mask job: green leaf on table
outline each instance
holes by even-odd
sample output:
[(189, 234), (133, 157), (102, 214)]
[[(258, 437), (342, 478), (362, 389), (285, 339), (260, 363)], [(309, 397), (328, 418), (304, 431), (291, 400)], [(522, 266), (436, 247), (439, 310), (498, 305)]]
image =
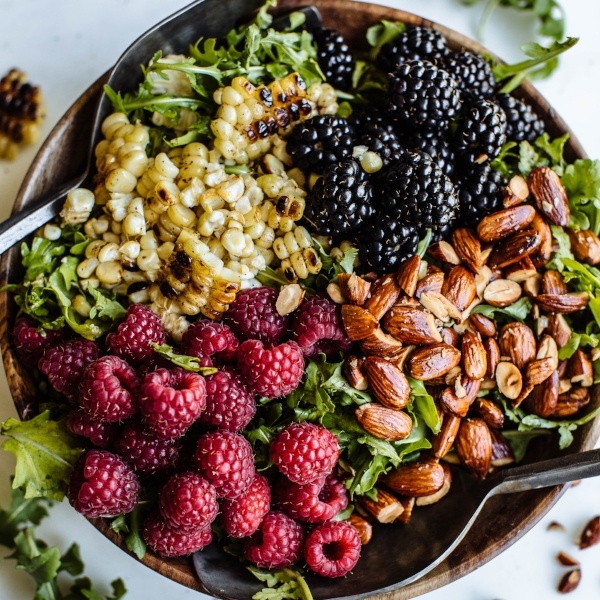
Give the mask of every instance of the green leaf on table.
[(29, 524), (37, 525), (49, 514), (41, 498), (34, 498), (26, 499), (23, 490), (17, 487), (12, 489), (10, 507), (5, 510), (0, 510), (0, 544), (8, 547), (12, 546), (14, 538), (21, 528)]
[(82, 451), (78, 441), (67, 432), (63, 422), (51, 420), (48, 410), (27, 421), (21, 421), (11, 418), (0, 425), (0, 434), (8, 438), (2, 444), (2, 448), (13, 453), (16, 458), (15, 474), (12, 487), (24, 488), (24, 499), (40, 497), (61, 500), (64, 496), (73, 466)]

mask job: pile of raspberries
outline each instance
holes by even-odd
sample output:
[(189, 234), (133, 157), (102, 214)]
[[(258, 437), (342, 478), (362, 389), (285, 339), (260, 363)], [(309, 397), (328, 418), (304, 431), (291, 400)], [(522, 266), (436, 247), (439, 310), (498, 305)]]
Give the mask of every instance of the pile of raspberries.
[(75, 465), (67, 492), (70, 503), (87, 518), (112, 517), (133, 511), (139, 500), (142, 485), (153, 479), (159, 484), (158, 501), (143, 523), (143, 536), (150, 550), (164, 557), (186, 556), (205, 547), (212, 541), (212, 527), (217, 521), (231, 538), (244, 538), (245, 557), (260, 568), (284, 568), (304, 560), (312, 571), (326, 577), (342, 577), (358, 562), (361, 546), (359, 534), (349, 522), (332, 519), (348, 506), (348, 492), (335, 471), (340, 452), (337, 437), (321, 425), (296, 421), (277, 431), (269, 447), (273, 467), (261, 474), (256, 471), (252, 446), (242, 433), (256, 413), (256, 397), (275, 399), (290, 394), (301, 382), (307, 358), (322, 352), (331, 355), (350, 349), (338, 306), (322, 295), (306, 298), (293, 314), (282, 316), (275, 310), (279, 291), (265, 286), (242, 291), (219, 323), (201, 319), (191, 324), (175, 351), (198, 358), (202, 367), (215, 367), (211, 375), (181, 369), (155, 352), (152, 343), (165, 344), (168, 339), (159, 317), (144, 305), (130, 305), (125, 319), (101, 344), (81, 338), (69, 338), (65, 331), (45, 331), (27, 316), (18, 317), (13, 334), (16, 349), (25, 366), (38, 369), (70, 405), (66, 426), (71, 433), (86, 439), (87, 447)]

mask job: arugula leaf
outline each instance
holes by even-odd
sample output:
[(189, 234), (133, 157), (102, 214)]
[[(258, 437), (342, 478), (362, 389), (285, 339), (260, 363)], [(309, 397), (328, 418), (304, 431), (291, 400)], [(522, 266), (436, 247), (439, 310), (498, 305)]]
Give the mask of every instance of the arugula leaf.
[(23, 487), (25, 491), (25, 499), (43, 497), (61, 500), (64, 496), (73, 466), (82, 451), (74, 437), (67, 432), (64, 422), (51, 420), (48, 410), (27, 421), (22, 422), (12, 418), (0, 424), (0, 434), (7, 437), (1, 447), (16, 456), (15, 476), (13, 482), (13, 488)]
[(0, 510), (0, 545), (9, 546), (21, 527), (29, 523), (37, 525), (49, 514), (40, 497), (34, 498), (26, 499), (22, 490), (18, 488), (13, 488), (10, 505), (7, 510)]
[(530, 442), (536, 438), (545, 435), (549, 435), (548, 430), (538, 429), (532, 429), (527, 431), (511, 430), (503, 430), (502, 434), (505, 438), (514, 454), (515, 462), (518, 463), (524, 459)]
[(370, 55), (371, 60), (375, 60), (379, 53), (383, 45), (392, 41), (406, 30), (406, 26), (402, 23), (386, 20), (382, 20), (382, 21), (368, 28), (366, 34), (367, 41), (372, 48)]
[(274, 570), (263, 570), (253, 566), (248, 566), (247, 569), (260, 581), (266, 584), (267, 587), (252, 596), (252, 600), (312, 600), (313, 597), (307, 583), (301, 574), (297, 571), (289, 568)]
[(596, 235), (600, 234), (600, 160), (578, 159), (572, 164), (566, 166), (561, 179), (568, 193), (571, 215), (571, 221), (570, 226), (579, 229), (592, 229)]
[(531, 311), (533, 305), (530, 299), (526, 297), (522, 297), (516, 302), (506, 307), (502, 308), (484, 304), (480, 304), (473, 308), (472, 313), (481, 314), (489, 318), (497, 318), (498, 314), (507, 316), (514, 320), (517, 320), (523, 322), (527, 317)]
[(185, 355), (177, 353), (173, 347), (167, 344), (158, 344), (154, 342), (150, 342), (152, 347), (156, 353), (181, 368), (193, 372), (198, 372), (205, 376), (211, 375), (217, 372), (218, 368), (200, 366), (200, 361), (197, 357)]
[(441, 426), (441, 421), (440, 416), (433, 398), (427, 391), (423, 381), (408, 377), (409, 382), (411, 389), (411, 407), (413, 414), (422, 418), (431, 431), (435, 434), (439, 433)]

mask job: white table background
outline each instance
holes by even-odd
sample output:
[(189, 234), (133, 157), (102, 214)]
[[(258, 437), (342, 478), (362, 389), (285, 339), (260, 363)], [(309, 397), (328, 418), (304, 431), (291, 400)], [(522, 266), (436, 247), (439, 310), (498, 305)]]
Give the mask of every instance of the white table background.
[[(185, 0), (0, 0), (0, 77), (12, 66), (28, 72), (31, 82), (41, 86), (49, 112), (43, 128), (42, 140), (65, 111), (84, 90), (113, 64), (124, 49), (151, 25), (187, 4)], [(556, 585), (565, 569), (558, 565), (555, 554), (563, 549), (582, 562), (582, 583), (570, 597), (584, 600), (600, 597), (600, 545), (581, 552), (575, 546), (580, 530), (590, 517), (600, 514), (600, 479), (585, 481), (568, 491), (546, 517), (531, 531), (500, 556), (466, 577), (440, 590), (422, 596), (423, 600), (521, 600), (528, 595), (536, 600), (559, 598)], [(590, 156), (600, 158), (600, 42), (598, 38), (599, 0), (561, 0), (567, 14), (567, 34), (581, 38), (580, 43), (564, 57), (560, 68), (549, 81), (539, 83), (538, 87), (574, 130)], [(116, 577), (123, 578), (129, 591), (127, 599), (159, 600), (167, 597), (179, 600), (196, 600), (207, 597), (179, 585), (155, 573), (115, 548), (65, 502), (53, 508), (39, 534), (49, 542), (64, 549), (74, 541), (80, 544), (87, 573), (104, 593), (109, 592), (109, 582)], [(534, 22), (509, 12), (495, 12), (487, 27), (484, 41), (490, 49), (510, 62), (521, 59), (519, 46), (533, 38)], [(473, 37), (481, 7), (467, 9), (456, 0), (381, 0), (384, 4), (421, 14)], [(38, 148), (38, 144), (26, 150), (12, 163), (0, 160), (0, 218), (7, 218), (21, 182)], [(12, 560), (1, 560), (0, 565), (0, 600), (28, 600), (34, 596), (29, 576), (16, 570)], [(13, 456), (3, 450), (0, 454), (0, 505), (7, 507), (9, 498), (9, 478), (14, 468)], [(16, 415), (4, 376), (0, 368), (0, 421)], [(547, 526), (554, 519), (566, 527), (566, 532), (548, 531)], [(9, 554), (0, 546), (0, 559)]]

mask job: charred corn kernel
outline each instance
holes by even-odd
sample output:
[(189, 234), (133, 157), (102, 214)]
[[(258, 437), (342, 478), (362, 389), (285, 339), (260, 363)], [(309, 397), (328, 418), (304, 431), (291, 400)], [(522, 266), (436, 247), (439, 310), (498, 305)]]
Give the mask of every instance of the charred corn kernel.
[(216, 238), (212, 238), (208, 243), (209, 252), (223, 261), (227, 256), (227, 250), (222, 244), (220, 239)]
[(95, 275), (103, 286), (114, 286), (120, 283), (122, 279), (123, 268), (121, 264), (118, 260), (114, 260), (106, 262), (101, 262), (96, 269)]
[(167, 211), (167, 216), (174, 225), (179, 228), (178, 235), (180, 232), (181, 228), (191, 228), (195, 226), (197, 222), (197, 218), (196, 214), (192, 209), (188, 208), (181, 204), (177, 204), (170, 207)]
[(285, 234), (292, 231), (295, 227), (295, 221), (289, 217), (285, 216), (280, 218), (279, 222), (278, 233)]
[(255, 245), (260, 247), (267, 248), (271, 247), (275, 238), (275, 232), (272, 227), (267, 226), (260, 237), (254, 240)]
[(240, 258), (240, 263), (248, 266), (254, 274), (255, 274), (264, 269), (275, 259), (274, 251), (257, 248), (255, 248), (255, 252), (250, 257)]
[(114, 112), (107, 116), (103, 121), (101, 126), (101, 130), (106, 139), (111, 140), (115, 132), (123, 125), (129, 123), (128, 117), (124, 113), (118, 112)]
[(44, 226), (42, 232), (42, 236), (46, 239), (53, 241), (60, 239), (62, 231), (60, 227), (56, 225), (48, 223)]
[(235, 146), (231, 141), (227, 139), (222, 139), (220, 138), (215, 140), (214, 145), (216, 150), (218, 150), (225, 159), (234, 159), (236, 154), (236, 150)]
[(290, 260), (292, 267), (296, 274), (297, 278), (301, 279), (305, 279), (309, 273), (308, 266), (302, 252), (295, 252), (290, 256)]
[(288, 177), (292, 179), (297, 185), (303, 188), (306, 184), (306, 178), (304, 174), (300, 169), (296, 168), (291, 168), (287, 173)]
[(244, 193), (245, 189), (244, 183), (241, 177), (237, 176), (231, 176), (230, 178), (222, 182), (215, 188), (217, 192), (227, 203), (232, 204), (241, 198)]
[(273, 242), (272, 247), (273, 251), (277, 257), (281, 260), (289, 258), (290, 254), (286, 246), (284, 238), (278, 236)]
[(128, 193), (119, 194), (114, 192), (106, 205), (106, 208), (109, 212), (113, 220), (118, 222), (124, 219), (128, 211), (129, 205), (132, 199), (132, 195)]
[[(254, 273), (249, 266), (240, 262), (232, 260), (225, 264), (225, 269), (231, 271), (239, 277), (239, 283), (245, 279), (253, 278)], [(234, 279), (229, 279), (232, 281)]]
[(190, 324), (184, 315), (175, 314), (172, 310), (161, 314), (160, 315), (162, 324), (165, 330), (175, 342), (181, 342), (182, 339)]
[[(181, 204), (189, 208), (194, 208), (199, 206), (200, 197), (205, 190), (205, 186), (199, 178), (193, 177), (185, 187), (181, 188), (180, 199)], [(184, 181), (181, 179), (180, 183)]]
[(93, 240), (86, 246), (85, 250), (85, 254), (86, 258), (97, 258), (99, 253), (102, 248), (107, 243), (101, 239), (96, 239), (98, 240)]
[(103, 215), (102, 217), (89, 219), (84, 225), (84, 231), (87, 237), (91, 239), (96, 239), (108, 230), (110, 226), (110, 222), (107, 215)]
[(290, 231), (284, 235), (282, 239), (283, 239), (285, 246), (287, 250), (290, 254), (301, 250), (301, 247), (297, 240), (294, 232)]
[(250, 109), (247, 104), (243, 103), (234, 108), (236, 116), (236, 123), (240, 126), (245, 127), (249, 126), (252, 122), (253, 115)]
[(246, 227), (244, 231), (248, 234), (251, 239), (254, 240), (260, 238), (264, 232), (266, 225), (265, 223), (261, 221), (254, 224), (249, 227)]
[(106, 189), (110, 192), (124, 194), (129, 194), (135, 190), (137, 182), (137, 177), (132, 173), (121, 167), (117, 167), (109, 172), (106, 177), (105, 182)]
[(124, 256), (132, 260), (136, 260), (142, 250), (138, 241), (130, 240), (123, 243), (119, 248), (119, 253)]
[(175, 228), (169, 219), (165, 219), (162, 215), (158, 222), (153, 225), (153, 229), (154, 229), (158, 237), (161, 242), (175, 242), (176, 239), (180, 232), (180, 228)]
[(111, 242), (105, 244), (99, 251), (97, 257), (100, 263), (115, 261), (119, 259), (119, 244)]
[(235, 106), (239, 105), (243, 103), (244, 98), (234, 87), (230, 86), (226, 86), (223, 90), (223, 92), (221, 100), (223, 105), (231, 105)]
[(283, 274), (287, 281), (293, 283), (297, 281), (298, 277), (293, 267), (290, 259), (285, 259), (281, 261), (281, 269)]
[(294, 230), (293, 234), (300, 248), (307, 248), (312, 246), (312, 238), (310, 234), (306, 228), (302, 226), (297, 226)]
[(131, 289), (131, 285), (127, 292), (128, 299), (131, 304), (147, 304), (149, 301), (149, 295), (147, 287), (139, 288), (135, 288)]
[(99, 264), (99, 260), (96, 258), (86, 258), (78, 264), (76, 271), (79, 278), (82, 279), (86, 279), (90, 277), (95, 273), (96, 269)]
[(236, 106), (229, 104), (223, 104), (219, 109), (216, 115), (234, 127), (237, 123), (237, 115)]
[(204, 213), (199, 217), (197, 227), (199, 233), (205, 237), (209, 237), (213, 235), (217, 229), (223, 228), (225, 226), (226, 218), (226, 212), (222, 210), (216, 210)]
[(233, 126), (222, 118), (216, 118), (211, 123), (211, 130), (217, 139), (225, 141), (230, 139), (234, 131)]
[(72, 308), (80, 315), (85, 318), (89, 318), (91, 311), (91, 306), (84, 296), (78, 293), (71, 301)]
[(161, 266), (161, 261), (159, 257), (156, 249), (142, 249), (138, 257), (137, 258), (136, 263), (139, 269), (146, 272), (153, 271), (158, 271)]
[(121, 236), (122, 232), (122, 223), (117, 221), (112, 220), (110, 224), (110, 232), (105, 232), (107, 233), (103, 234), (103, 238), (105, 239), (106, 234), (111, 233), (118, 237)]
[(159, 257), (162, 261), (167, 261), (171, 256), (173, 252), (175, 245), (174, 241), (168, 241), (161, 244), (157, 249), (157, 253)]
[(209, 277), (218, 277), (224, 265), (223, 260), (210, 252), (208, 252), (202, 256), (199, 260), (192, 262), (192, 274), (200, 277), (204, 276)]
[(269, 198), (277, 198), (281, 189), (286, 181), (282, 177), (274, 174), (266, 174), (258, 177), (256, 181), (259, 186)]
[(140, 245), (143, 250), (156, 250), (159, 244), (155, 234), (153, 231), (149, 231), (141, 237), (139, 241)]
[(167, 180), (162, 180), (155, 185), (153, 194), (148, 205), (153, 211), (159, 214), (164, 213), (169, 207), (178, 203), (180, 195), (179, 189), (174, 182)]
[(190, 237), (183, 242), (183, 248), (184, 252), (192, 258), (196, 260), (200, 260), (202, 256), (210, 252), (209, 247), (203, 242), (197, 238)]
[[(114, 233), (114, 231), (106, 231), (102, 236), (103, 241), (107, 243), (112, 243), (119, 244), (120, 242), (120, 234)], [(113, 227), (115, 226), (115, 222), (113, 221), (114, 222), (110, 225)]]
[(318, 274), (322, 267), (322, 263), (315, 249), (311, 247), (310, 248), (306, 248), (302, 251), (302, 255), (307, 269), (309, 273), (314, 274)]
[(62, 219), (65, 224), (72, 224), (72, 225), (84, 223), (88, 219), (90, 214), (94, 207), (95, 199), (93, 192), (84, 188), (77, 188), (68, 192), (63, 209), (60, 214)]
[(225, 204), (225, 201), (220, 194), (219, 195), (215, 189), (211, 188), (202, 193), (199, 199), (199, 203), (203, 210), (208, 213), (224, 208)]
[(199, 142), (192, 142), (184, 147), (182, 151), (182, 156), (185, 157), (196, 156), (208, 161), (209, 157), (209, 151), (207, 147), (203, 144)]

